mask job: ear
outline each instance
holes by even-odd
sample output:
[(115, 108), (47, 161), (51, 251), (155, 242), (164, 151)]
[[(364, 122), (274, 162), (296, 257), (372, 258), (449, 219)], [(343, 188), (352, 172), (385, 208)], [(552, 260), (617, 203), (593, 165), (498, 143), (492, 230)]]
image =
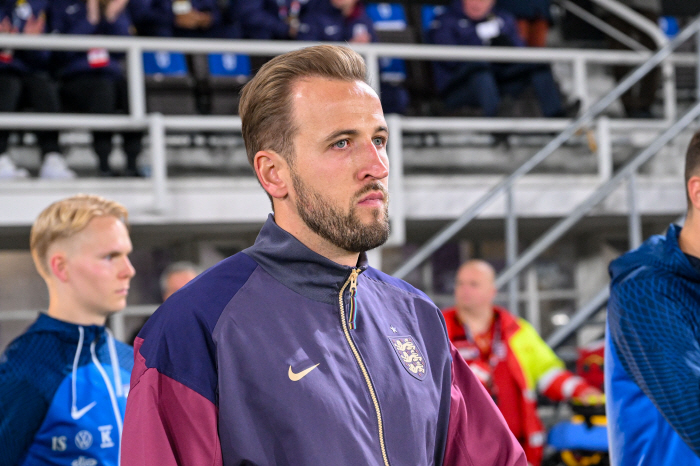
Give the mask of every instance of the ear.
[(51, 275), (55, 276), (59, 281), (64, 282), (68, 280), (67, 266), (67, 262), (66, 257), (62, 252), (57, 252), (49, 256), (48, 260), (48, 264), (49, 270)]
[(688, 181), (687, 185), (688, 195), (691, 203), (695, 210), (700, 210), (700, 176), (692, 176)]
[(288, 167), (287, 161), (280, 155), (272, 151), (258, 151), (255, 156), (253, 165), (259, 181), (264, 189), (272, 198), (279, 199), (285, 198), (289, 192), (287, 179)]

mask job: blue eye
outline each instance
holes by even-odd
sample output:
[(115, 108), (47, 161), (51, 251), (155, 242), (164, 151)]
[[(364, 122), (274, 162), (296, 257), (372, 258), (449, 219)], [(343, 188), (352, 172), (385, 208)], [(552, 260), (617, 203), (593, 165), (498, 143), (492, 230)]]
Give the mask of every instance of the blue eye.
[(345, 138), (344, 140), (339, 141), (334, 144), (334, 147), (341, 149), (347, 148), (348, 142)]
[(375, 137), (373, 140), (376, 146), (381, 146), (385, 143), (385, 139), (381, 137)]

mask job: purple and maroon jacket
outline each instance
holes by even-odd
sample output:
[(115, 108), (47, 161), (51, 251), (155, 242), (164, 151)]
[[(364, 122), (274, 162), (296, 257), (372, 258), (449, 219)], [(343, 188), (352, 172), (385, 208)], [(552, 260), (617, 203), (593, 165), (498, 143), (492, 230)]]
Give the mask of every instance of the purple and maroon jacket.
[(136, 351), (122, 439), (122, 465), (322, 465), (345, 466), (370, 465), (526, 465), (525, 455), (485, 390), (448, 341), (441, 312), (424, 294), (401, 281), (368, 267), (363, 253), (357, 267), (342, 266), (318, 255), (275, 224), (271, 215), (253, 246), (212, 267), (166, 301), (149, 320), (135, 342)]

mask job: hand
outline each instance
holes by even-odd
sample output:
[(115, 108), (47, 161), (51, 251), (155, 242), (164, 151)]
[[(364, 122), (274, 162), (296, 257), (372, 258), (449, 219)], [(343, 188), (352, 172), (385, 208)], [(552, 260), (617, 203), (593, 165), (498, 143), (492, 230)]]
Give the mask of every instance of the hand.
[(23, 29), (23, 33), (32, 35), (41, 34), (45, 31), (46, 18), (45, 13), (41, 12), (38, 17), (31, 15), (27, 20)]
[(106, 6), (104, 10), (104, 15), (106, 20), (111, 23), (114, 23), (124, 10), (127, 5), (129, 0), (110, 0)]
[(10, 34), (18, 32), (16, 28), (14, 28), (9, 18), (5, 17), (1, 22), (0, 20), (0, 33), (10, 33)]
[(211, 26), (213, 20), (211, 14), (206, 12), (198, 12), (199, 14), (199, 27), (202, 29), (209, 29)]
[(362, 32), (354, 35), (353, 36), (350, 41), (352, 43), (370, 43), (372, 40), (371, 35), (366, 31)]
[(574, 397), (573, 401), (574, 401), (581, 405), (588, 406), (601, 405), (605, 403), (605, 395), (598, 389), (592, 386), (583, 389), (583, 390)]
[(180, 28), (185, 29), (198, 29), (200, 22), (200, 17), (199, 12), (195, 10), (192, 10), (188, 12), (183, 14), (175, 14), (175, 25)]
[(97, 25), (100, 21), (100, 9), (99, 0), (87, 0), (87, 18), (88, 22), (92, 25)]

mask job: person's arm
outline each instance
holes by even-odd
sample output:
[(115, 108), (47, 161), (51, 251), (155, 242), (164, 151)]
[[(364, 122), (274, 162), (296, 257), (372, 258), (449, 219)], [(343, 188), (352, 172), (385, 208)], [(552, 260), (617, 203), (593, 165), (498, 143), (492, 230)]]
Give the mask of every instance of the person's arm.
[(37, 432), (41, 426), (49, 406), (42, 393), (33, 385), (24, 380), (0, 371), (0, 465), (12, 465), (19, 464), (29, 449)]
[(221, 466), (223, 462), (218, 434), (218, 409), (211, 400), (192, 388), (162, 373), (156, 367), (151, 367), (140, 351), (143, 343), (141, 337), (135, 340), (135, 363), (131, 378), (131, 388), (129, 393), (125, 416), (122, 439), (121, 462), (122, 466), (195, 466), (204, 465)]
[(643, 271), (632, 278), (612, 285), (608, 316), (612, 341), (624, 369), (650, 399), (681, 438), (696, 454), (700, 455), (700, 351), (697, 315), (700, 304), (693, 299), (678, 277), (662, 276), (656, 271)]
[(478, 466), (482, 465), (517, 466), (526, 466), (527, 462), (523, 449), (510, 431), (502, 415), (485, 389), (469, 368), (454, 346), (450, 343), (452, 366), (451, 400), (448, 432), (443, 466)]
[(537, 387), (537, 391), (553, 401), (564, 401), (574, 398), (584, 397), (588, 395), (600, 395), (600, 391), (586, 382), (585, 380), (565, 369), (564, 364), (530, 324), (523, 319), (519, 319), (520, 329), (517, 334), (512, 337), (511, 344), (523, 369)]

